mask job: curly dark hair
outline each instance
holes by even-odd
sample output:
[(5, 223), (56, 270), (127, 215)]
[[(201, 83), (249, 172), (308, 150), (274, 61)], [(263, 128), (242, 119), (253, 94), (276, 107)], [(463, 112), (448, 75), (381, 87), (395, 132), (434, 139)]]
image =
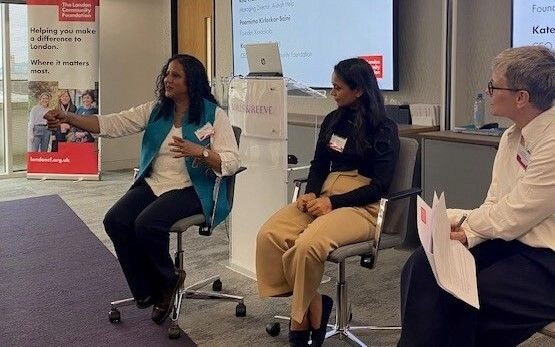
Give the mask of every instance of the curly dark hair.
[[(353, 121), (356, 149), (360, 153), (372, 145), (367, 138), (367, 133), (373, 129), (377, 128), (382, 121), (387, 118), (384, 104), (384, 100), (380, 90), (373, 70), (370, 64), (365, 60), (358, 58), (353, 58), (340, 61), (334, 67), (334, 72), (338, 78), (342, 80), (351, 90), (360, 89), (362, 93), (356, 102), (355, 107), (355, 117)], [(350, 106), (346, 106), (338, 109), (337, 115), (331, 120), (328, 129), (328, 133), (323, 137), (324, 141), (329, 141), (335, 128), (343, 113)]]
[(168, 67), (172, 61), (177, 61), (183, 68), (185, 72), (187, 89), (189, 98), (189, 107), (188, 116), (186, 120), (189, 123), (199, 124), (204, 109), (203, 98), (217, 105), (217, 101), (212, 93), (205, 68), (201, 62), (196, 58), (190, 55), (184, 54), (177, 54), (170, 58), (163, 67), (161, 72), (157, 78), (155, 92), (159, 102), (163, 107), (173, 111), (174, 104), (173, 100), (165, 96), (165, 88), (164, 79), (167, 73)]

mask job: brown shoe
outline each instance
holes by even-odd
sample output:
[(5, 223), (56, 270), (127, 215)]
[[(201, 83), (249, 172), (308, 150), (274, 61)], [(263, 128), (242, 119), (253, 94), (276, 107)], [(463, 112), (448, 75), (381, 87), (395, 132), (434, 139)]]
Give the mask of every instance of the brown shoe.
[(168, 290), (163, 293), (161, 299), (153, 307), (151, 318), (156, 324), (161, 325), (168, 317), (172, 311), (176, 297), (185, 280), (186, 274), (184, 270), (178, 270), (178, 278), (173, 288), (169, 288)]

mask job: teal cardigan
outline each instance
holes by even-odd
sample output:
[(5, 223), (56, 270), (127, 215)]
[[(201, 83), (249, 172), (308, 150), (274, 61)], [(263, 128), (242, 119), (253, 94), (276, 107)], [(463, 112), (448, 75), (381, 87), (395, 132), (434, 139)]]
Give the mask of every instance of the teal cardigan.
[[(193, 166), (194, 158), (189, 157), (185, 157), (184, 163), (191, 179), (192, 184), (200, 200), (207, 225), (208, 223), (212, 228), (216, 226), (224, 220), (230, 212), (230, 208), (227, 197), (227, 187), (225, 179), (217, 180), (214, 172), (203, 163), (197, 166), (198, 159)], [(152, 162), (155, 157), (158, 153), (162, 143), (170, 132), (173, 122), (174, 109), (160, 103), (155, 105), (152, 111), (143, 136), (139, 172), (137, 177), (137, 181), (147, 176), (151, 168)], [(205, 99), (204, 100), (204, 110), (202, 115), (198, 124), (191, 123), (184, 121), (182, 125), (182, 137), (194, 143), (207, 147), (210, 145), (210, 138), (200, 141), (195, 134), (195, 131), (209, 122), (214, 125), (216, 109), (217, 105)], [(220, 183), (218, 198), (215, 211), (214, 219), (211, 225), (211, 219), (214, 206), (214, 201), (213, 194), (215, 185), (217, 181)]]

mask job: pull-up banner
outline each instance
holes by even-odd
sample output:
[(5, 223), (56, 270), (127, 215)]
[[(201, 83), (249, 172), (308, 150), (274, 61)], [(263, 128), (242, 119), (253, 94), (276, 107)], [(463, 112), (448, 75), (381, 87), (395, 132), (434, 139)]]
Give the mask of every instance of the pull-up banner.
[(29, 51), (29, 112), (28, 137), (27, 178), (34, 178), (99, 179), (99, 160), (98, 141), (94, 135), (65, 123), (55, 131), (48, 131), (44, 116), (51, 108), (83, 115), (98, 115), (98, 57), (99, 45), (98, 22), (99, 0), (27, 0)]

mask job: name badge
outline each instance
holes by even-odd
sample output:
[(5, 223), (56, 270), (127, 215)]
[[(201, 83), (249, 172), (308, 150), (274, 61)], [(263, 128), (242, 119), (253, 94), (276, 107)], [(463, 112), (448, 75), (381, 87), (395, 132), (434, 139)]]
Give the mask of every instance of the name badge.
[(346, 138), (343, 138), (334, 134), (333, 134), (330, 139), (329, 144), (328, 143), (329, 148), (340, 153), (343, 153), (347, 140)]
[(529, 163), (531, 154), (525, 147), (522, 143), (519, 143), (516, 159), (520, 166), (525, 170), (526, 170)]
[(214, 134), (214, 128), (210, 122), (207, 122), (205, 125), (195, 131), (195, 134), (200, 141), (202, 141), (208, 138)]

